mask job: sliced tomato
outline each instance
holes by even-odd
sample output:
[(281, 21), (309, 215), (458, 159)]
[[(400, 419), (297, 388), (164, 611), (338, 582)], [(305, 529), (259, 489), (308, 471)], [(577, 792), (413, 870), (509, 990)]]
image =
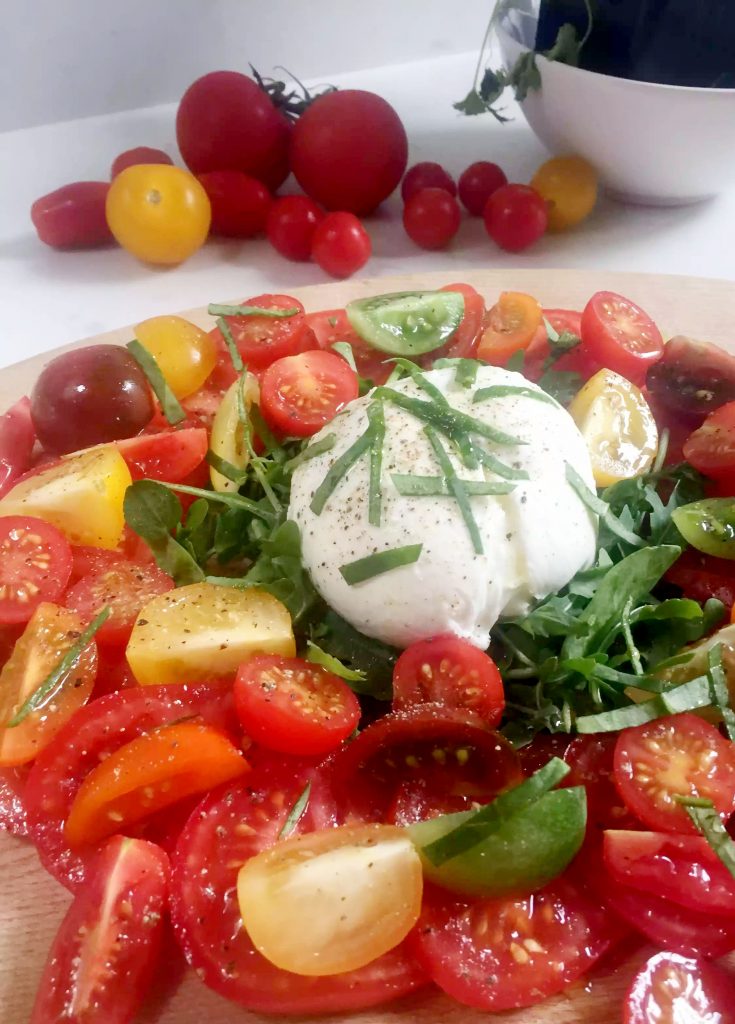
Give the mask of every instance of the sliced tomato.
[(605, 829), (613, 828), (626, 829), (636, 829), (636, 820), (626, 808), (614, 783), (614, 758), (617, 735), (599, 735), (577, 736), (569, 746), (564, 757), (572, 770), (563, 785), (584, 785), (587, 793), (587, 837), (592, 840)]
[(396, 802), (416, 788), (421, 797), (416, 806), (423, 806), (422, 817), (444, 812), (470, 809), (476, 801), (487, 802), (501, 790), (521, 779), (519, 759), (509, 743), (471, 714), (434, 705), (422, 705), (406, 711), (385, 716), (369, 726), (321, 766), (313, 782), (310, 814), (316, 828), (365, 821), (396, 821)]
[(398, 658), (393, 672), (393, 711), (400, 711), (421, 704), (438, 704), (448, 708), (472, 711), (492, 729), (500, 724), (505, 703), (503, 682), (496, 664), (487, 654), (468, 642), (450, 633), (411, 644)]
[(29, 831), (28, 818), (24, 800), (24, 791), (28, 773), (26, 768), (0, 768), (0, 833), (5, 832), (20, 838), (27, 838)]
[(324, 668), (301, 659), (262, 655), (249, 659), (238, 670), (234, 688), (235, 705), (242, 724), (249, 737), (266, 748), (296, 755), (323, 755), (333, 750), (354, 731), (359, 722), (361, 711), (358, 699), (344, 681)]
[(645, 824), (656, 830), (680, 833), (698, 833), (682, 806), (675, 801), (675, 795), (700, 797), (711, 800), (716, 810), (725, 819), (735, 811), (735, 746), (723, 737), (716, 728), (694, 714), (686, 713), (655, 720), (639, 727), (626, 729), (619, 734), (615, 750), (615, 783), (627, 807)]
[(123, 646), (128, 640), (139, 611), (150, 599), (174, 589), (174, 580), (154, 564), (142, 565), (127, 561), (118, 560), (91, 570), (70, 588), (65, 597), (66, 606), (77, 611), (84, 621), (90, 621), (104, 608), (110, 608), (110, 615), (95, 636), (100, 645)]
[(23, 396), (9, 410), (0, 416), (0, 497), (7, 493), (20, 476), (30, 468), (32, 453), (36, 438), (35, 429), (32, 421), (30, 399)]
[(482, 331), (477, 348), (477, 358), (494, 365), (504, 366), (515, 353), (528, 349), (542, 323), (542, 310), (535, 298), (524, 293), (510, 292), (503, 292), (496, 304), (487, 311), (483, 320)]
[(446, 993), (461, 1003), (486, 1011), (495, 1012), (534, 1005), (555, 994), (586, 973), (622, 934), (617, 922), (593, 900), (564, 879), (558, 879), (544, 890), (524, 899), (464, 901), (436, 891), (425, 893), (423, 913), (413, 934), (419, 957), (433, 981)]
[[(270, 317), (266, 315), (229, 316), (225, 318), (236, 346), (245, 365), (254, 373), (263, 370), (275, 360), (317, 348), (317, 341), (305, 317), (303, 306), (298, 300), (286, 295), (264, 295), (245, 300), (244, 305), (267, 309), (298, 309), (297, 314), (285, 317)], [(211, 332), (218, 349), (220, 363), (231, 365), (231, 358), (221, 332), (216, 328)]]
[(179, 483), (195, 471), (204, 459), (208, 448), (207, 431), (202, 427), (186, 427), (179, 430), (143, 434), (136, 437), (121, 441), (116, 445), (126, 462), (134, 480), (146, 478), (175, 483)]
[(240, 734), (230, 691), (223, 686), (203, 685), (167, 685), (160, 687), (141, 687), (104, 696), (77, 712), (35, 762), (28, 779), (25, 796), (31, 834), (42, 862), (49, 872), (69, 888), (74, 889), (83, 884), (91, 860), (98, 848), (93, 845), (78, 853), (71, 850), (64, 835), (64, 825), (75, 797), (83, 781), (90, 772), (125, 743), (157, 728), (191, 716), (200, 716), (205, 723), (234, 736)]
[[(548, 763), (551, 758), (556, 757), (565, 760), (573, 739), (569, 734), (540, 732), (534, 736), (530, 743), (518, 749), (519, 756), (524, 775), (529, 776)], [(578, 781), (573, 784), (583, 784)]]
[(717, 558), (688, 548), (683, 553), (665, 574), (666, 581), (680, 587), (685, 596), (702, 603), (711, 598), (719, 599), (727, 607), (731, 607), (735, 602), (735, 564), (730, 560)]
[(683, 446), (684, 457), (699, 471), (718, 480), (724, 480), (731, 484), (735, 483), (735, 402), (729, 402), (708, 415), (700, 427), (689, 436)]
[(585, 348), (600, 365), (622, 375), (637, 384), (643, 382), (650, 367), (660, 360), (664, 353), (664, 341), (658, 328), (649, 315), (638, 305), (615, 292), (596, 292), (588, 302), (582, 314), (581, 325), (581, 335)]
[(290, 812), (314, 770), (309, 761), (279, 758), (263, 758), (244, 782), (205, 797), (187, 824), (175, 852), (172, 894), (172, 921), (188, 962), (208, 986), (250, 1011), (288, 1014), (343, 1013), (384, 1002), (410, 992), (425, 982), (425, 975), (402, 945), (363, 968), (330, 977), (305, 977), (280, 970), (257, 952), (242, 925), (236, 885), (239, 868), (253, 856), (276, 842)]
[(306, 314), (306, 318), (316, 337), (319, 347), (326, 350), (332, 349), (333, 345), (340, 342), (350, 344), (359, 376), (375, 385), (383, 384), (389, 377), (393, 367), (386, 354), (374, 349), (356, 333), (349, 321), (345, 309), (336, 309)]
[(91, 870), (88, 885), (76, 896), (61, 925), (50, 951), (38, 990), (30, 1024), (46, 1024), (63, 1020), (88, 1024), (128, 1024), (136, 1015), (155, 972), (164, 927), (169, 873), (168, 859), (163, 851), (152, 844), (138, 840), (119, 837), (111, 840), (100, 853)]
[(334, 418), (346, 404), (358, 397), (359, 385), (357, 375), (343, 358), (336, 354), (324, 351), (313, 351), (280, 359), (270, 365), (263, 375), (260, 390), (260, 409), (270, 429), (287, 436), (307, 437), (315, 433)]
[(672, 953), (659, 953), (649, 959), (636, 975), (626, 997), (622, 1024), (687, 1024), (731, 1024), (735, 1019), (735, 976), (705, 961), (688, 958)]
[(32, 516), (0, 516), (0, 624), (26, 623), (40, 603), (57, 601), (67, 586), (72, 570), (72, 554), (70, 545), (64, 535), (50, 523)]
[(647, 388), (659, 406), (677, 417), (688, 419), (692, 425), (698, 424), (710, 413), (725, 404), (735, 400), (735, 357), (714, 344), (696, 341), (683, 335), (671, 339), (665, 346), (663, 357), (651, 367), (646, 378)]
[(606, 868), (615, 880), (624, 885), (661, 897), (703, 913), (731, 916), (735, 915), (735, 880), (704, 838), (697, 836), (679, 836), (660, 833), (623, 830), (609, 830), (604, 833), (603, 855)]
[(454, 283), (442, 287), (439, 291), (449, 291), (462, 293), (464, 300), (464, 315), (455, 332), (446, 344), (423, 357), (420, 361), (423, 366), (430, 367), (438, 358), (476, 358), (478, 343), (480, 338), (483, 319), (486, 311), (484, 298), (470, 285), (463, 283)]

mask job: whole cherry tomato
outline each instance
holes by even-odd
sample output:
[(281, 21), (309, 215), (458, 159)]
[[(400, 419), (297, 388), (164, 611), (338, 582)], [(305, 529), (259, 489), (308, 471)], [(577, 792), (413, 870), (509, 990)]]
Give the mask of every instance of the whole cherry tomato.
[(319, 266), (332, 276), (340, 278), (349, 277), (363, 266), (370, 257), (372, 248), (370, 237), (360, 220), (354, 214), (343, 212), (335, 212), (327, 215), (319, 224), (314, 233), (312, 245), (312, 257)]
[(536, 191), (528, 186), (516, 184), (509, 184), (500, 187), (491, 194), (483, 210), (483, 216), (486, 229), (491, 238), (502, 248), (510, 252), (518, 252), (528, 247), (546, 232), (548, 221), (547, 203)]
[(440, 164), (430, 161), (426, 161), (415, 164), (406, 172), (401, 185), (401, 195), (405, 204), (416, 193), (425, 188), (436, 188), (443, 189), (451, 195), (456, 197), (457, 191), (457, 185), (452, 177)]
[(211, 229), (214, 234), (226, 236), (247, 238), (252, 237), (264, 231), (269, 211), (272, 204), (272, 197), (263, 183), (256, 178), (235, 169), (206, 172), (197, 177), (208, 195), (212, 212)]
[(114, 179), (122, 171), (128, 167), (143, 164), (174, 164), (171, 158), (164, 150), (145, 146), (140, 146), (125, 151), (115, 158), (112, 164), (110, 177)]
[(293, 195), (276, 199), (269, 211), (266, 226), (267, 237), (272, 246), (283, 256), (293, 261), (306, 261), (310, 258), (314, 233), (318, 224), (324, 219), (324, 213), (317, 203), (305, 196)]
[(458, 183), (459, 198), (469, 213), (474, 216), (481, 216), (489, 197), (499, 188), (507, 184), (507, 176), (497, 164), (487, 161), (478, 161), (467, 167), (460, 177)]
[(53, 248), (62, 249), (90, 248), (107, 244), (115, 240), (106, 219), (105, 206), (110, 186), (108, 182), (82, 181), (66, 185), (36, 200), (31, 207), (31, 218), (40, 240)]
[(407, 201), (403, 213), (403, 223), (407, 234), (420, 247), (433, 250), (445, 248), (456, 234), (459, 228), (461, 217), (459, 205), (453, 195), (443, 188), (431, 187), (414, 192)]

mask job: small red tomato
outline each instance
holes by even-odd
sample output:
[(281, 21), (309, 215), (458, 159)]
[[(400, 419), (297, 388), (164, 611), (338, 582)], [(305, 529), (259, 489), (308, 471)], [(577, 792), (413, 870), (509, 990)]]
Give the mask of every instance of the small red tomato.
[(613, 292), (602, 291), (594, 294), (586, 305), (581, 317), (581, 335), (584, 348), (599, 364), (620, 374), (637, 384), (644, 383), (647, 370), (661, 359), (664, 353), (664, 342), (658, 327), (645, 311), (630, 300)]
[(403, 222), (406, 232), (413, 241), (422, 248), (433, 250), (445, 248), (457, 233), (461, 218), (460, 208), (455, 198), (442, 188), (431, 188), (423, 189), (413, 194), (404, 207)]
[(502, 248), (510, 252), (518, 252), (528, 247), (546, 232), (548, 224), (548, 216), (546, 203), (536, 191), (529, 186), (514, 184), (507, 184), (499, 188), (491, 194), (483, 210), (483, 216), (486, 229), (491, 238)]
[(105, 208), (107, 196), (110, 186), (108, 182), (82, 181), (66, 185), (36, 200), (31, 206), (31, 218), (40, 240), (51, 247), (59, 249), (76, 249), (97, 247), (115, 241), (107, 223)]
[(344, 278), (349, 277), (363, 266), (370, 257), (372, 249), (370, 237), (360, 220), (354, 214), (345, 212), (335, 212), (327, 215), (317, 227), (313, 237), (312, 248), (312, 257), (319, 266), (333, 277)]
[(173, 161), (167, 153), (160, 149), (144, 146), (140, 146), (125, 151), (115, 158), (111, 167), (111, 178), (115, 178), (122, 171), (131, 166), (143, 164), (165, 164), (172, 165)]
[(211, 231), (216, 234), (231, 237), (250, 238), (264, 231), (269, 211), (272, 204), (272, 198), (267, 188), (257, 179), (238, 170), (209, 171), (197, 177), (208, 195), (211, 206)]
[(474, 216), (482, 216), (487, 200), (499, 188), (507, 184), (507, 176), (497, 164), (487, 161), (478, 161), (467, 167), (460, 177), (458, 183), (458, 191), (460, 200), (470, 214)]
[(288, 436), (309, 437), (329, 422), (349, 402), (357, 398), (359, 391), (357, 375), (342, 357), (334, 353), (318, 350), (282, 358), (271, 364), (262, 376), (260, 383), (260, 408), (266, 422), (273, 430)]
[(449, 173), (439, 163), (428, 161), (414, 164), (407, 172), (403, 179), (401, 186), (401, 195), (405, 204), (416, 193), (426, 188), (437, 188), (442, 189), (455, 197), (457, 193), (457, 185)]
[(305, 261), (310, 259), (313, 237), (317, 226), (324, 218), (324, 212), (318, 204), (305, 196), (293, 195), (276, 199), (270, 209), (266, 224), (267, 237), (272, 246), (283, 256), (293, 261)]

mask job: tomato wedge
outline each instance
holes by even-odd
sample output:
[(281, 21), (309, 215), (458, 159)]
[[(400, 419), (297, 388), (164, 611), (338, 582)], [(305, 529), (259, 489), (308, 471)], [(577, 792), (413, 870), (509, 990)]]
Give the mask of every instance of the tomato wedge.
[(502, 292), (498, 301), (486, 314), (483, 321), (483, 328), (477, 348), (477, 358), (493, 365), (504, 366), (515, 353), (528, 348), (542, 323), (542, 310), (535, 298), (524, 293), (510, 292)]
[(0, 417), (0, 498), (7, 492), (18, 478), (30, 468), (31, 457), (36, 437), (31, 415), (30, 399), (24, 396)]
[(661, 359), (664, 353), (664, 341), (658, 328), (649, 315), (633, 302), (615, 293), (602, 291), (594, 294), (588, 302), (582, 314), (581, 325), (581, 334), (584, 346), (590, 354), (601, 366), (606, 367), (638, 384), (643, 382), (649, 368)]
[(307, 437), (315, 433), (333, 418), (349, 402), (358, 397), (359, 385), (357, 376), (345, 359), (336, 354), (324, 351), (312, 351), (277, 360), (268, 367), (261, 380), (260, 407), (267, 424), (275, 431), (288, 436)]
[(393, 673), (393, 709), (397, 712), (416, 705), (430, 703), (439, 704), (445, 707), (473, 712), (491, 728), (497, 727), (501, 720), (505, 702), (502, 678), (496, 664), (487, 654), (468, 642), (452, 634), (447, 634), (412, 644), (398, 657)]
[(115, 443), (129, 468), (133, 480), (146, 478), (175, 483), (183, 482), (204, 460), (208, 446), (207, 431), (202, 427), (190, 427), (179, 430), (149, 433)]
[(154, 564), (143, 565), (121, 560), (110, 560), (109, 565), (101, 565), (84, 576), (70, 588), (65, 597), (66, 606), (76, 611), (84, 621), (90, 621), (104, 608), (110, 608), (110, 615), (95, 636), (100, 645), (124, 645), (128, 641), (137, 617), (142, 607), (155, 597), (174, 589), (174, 580)]
[(709, 415), (698, 429), (689, 436), (683, 446), (683, 456), (699, 471), (718, 480), (731, 484), (735, 483), (735, 402), (728, 402)]
[(735, 746), (723, 738), (716, 728), (695, 715), (686, 713), (655, 720), (639, 727), (622, 730), (618, 738), (615, 751), (615, 783), (627, 807), (647, 826), (660, 831), (697, 834), (697, 830), (682, 807), (674, 799), (675, 795), (692, 796), (709, 799), (723, 818), (729, 817), (735, 809)]
[[(286, 295), (263, 295), (246, 300), (243, 305), (266, 309), (297, 309), (296, 313), (290, 316), (278, 317), (263, 315), (245, 315), (224, 317), (244, 364), (252, 371), (259, 372), (278, 359), (317, 348), (316, 339), (305, 318), (303, 305), (296, 299)], [(216, 327), (211, 333), (218, 348), (220, 362), (231, 365), (231, 358), (220, 330)]]
[(106, 845), (92, 867), (89, 883), (76, 897), (62, 923), (50, 951), (38, 990), (30, 1024), (46, 1024), (62, 1020), (87, 1024), (128, 1024), (136, 1015), (156, 970), (158, 953), (164, 928), (169, 866), (165, 853), (151, 843), (117, 836)]
[(343, 1013), (377, 1004), (404, 995), (425, 983), (425, 975), (402, 945), (363, 968), (330, 977), (306, 977), (282, 971), (257, 952), (242, 925), (236, 887), (238, 871), (251, 857), (275, 843), (291, 810), (314, 769), (308, 761), (280, 756), (262, 759), (244, 781), (207, 796), (192, 815), (180, 838), (174, 857), (171, 912), (175, 930), (188, 962), (207, 985), (246, 1009), (257, 1012), (290, 1014)]
[(72, 568), (72, 554), (70, 545), (62, 533), (53, 525), (34, 516), (0, 516), (0, 623), (7, 624), (27, 622), (37, 607), (44, 601), (57, 601), (68, 584)]
[(460, 292), (464, 299), (464, 313), (459, 325), (450, 339), (444, 346), (429, 353), (420, 360), (422, 366), (430, 368), (438, 358), (475, 358), (485, 312), (484, 298), (470, 285), (463, 283), (455, 283), (441, 287), (440, 291)]
[(124, 744), (159, 727), (193, 716), (200, 716), (204, 723), (233, 736), (239, 736), (239, 726), (233, 708), (231, 694), (225, 686), (203, 685), (169, 685), (126, 690), (100, 698), (76, 713), (37, 759), (28, 778), (25, 795), (30, 831), (42, 863), (50, 873), (71, 890), (83, 884), (91, 861), (98, 848), (92, 845), (78, 852), (71, 850), (64, 834), (64, 826), (75, 797), (87, 775)]
[(735, 976), (705, 961), (687, 958), (671, 953), (659, 953), (649, 959), (636, 975), (626, 998), (624, 1009), (623, 1024), (649, 1024), (654, 1021), (658, 1024), (731, 1024), (735, 1019)]
[(646, 385), (659, 407), (676, 417), (686, 419), (693, 425), (699, 423), (709, 414), (724, 404), (735, 400), (735, 357), (716, 345), (691, 339), (684, 336), (673, 337), (665, 346), (663, 357), (651, 367), (646, 378)]

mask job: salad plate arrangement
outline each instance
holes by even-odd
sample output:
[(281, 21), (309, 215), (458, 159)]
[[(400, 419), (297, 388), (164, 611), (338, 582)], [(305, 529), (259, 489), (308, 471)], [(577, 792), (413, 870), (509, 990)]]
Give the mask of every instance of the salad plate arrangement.
[(0, 830), (4, 899), (0, 911), (0, 1003), (9, 1022), (254, 1021), (275, 1015), (362, 1021), (496, 1019), (533, 1023), (730, 1021), (734, 1012), (735, 848), (727, 828), (735, 807), (732, 608), (735, 600), (735, 357), (725, 350), (735, 305), (727, 283), (576, 272), (487, 272), (452, 282), (435, 276), (320, 286), (148, 321), (4, 372), (0, 451)]

